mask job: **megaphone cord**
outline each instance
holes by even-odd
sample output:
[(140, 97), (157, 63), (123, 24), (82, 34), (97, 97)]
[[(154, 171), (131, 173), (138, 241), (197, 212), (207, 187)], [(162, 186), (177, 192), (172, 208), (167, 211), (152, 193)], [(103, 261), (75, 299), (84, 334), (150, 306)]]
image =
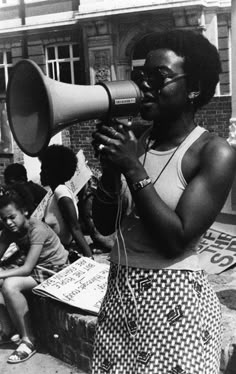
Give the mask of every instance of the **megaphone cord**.
[[(130, 335), (130, 336), (135, 337), (137, 333), (137, 329), (138, 325), (137, 325), (136, 321), (138, 321), (138, 309), (137, 302), (134, 291), (131, 284), (130, 283), (129, 278), (129, 274), (128, 259), (126, 247), (124, 238), (122, 232), (121, 228), (122, 206), (122, 195), (120, 194), (118, 198), (118, 209), (116, 219), (116, 236), (118, 256), (118, 267), (116, 277), (116, 287), (119, 297), (123, 311), (123, 313), (127, 329)], [(125, 256), (125, 284), (127, 285), (130, 292), (135, 305), (135, 311), (136, 319), (135, 323), (136, 327), (132, 332), (126, 313), (126, 309), (124, 304), (122, 295), (121, 291), (119, 287), (119, 277), (121, 262), (120, 264), (121, 255), (120, 240), (123, 247), (123, 251)]]

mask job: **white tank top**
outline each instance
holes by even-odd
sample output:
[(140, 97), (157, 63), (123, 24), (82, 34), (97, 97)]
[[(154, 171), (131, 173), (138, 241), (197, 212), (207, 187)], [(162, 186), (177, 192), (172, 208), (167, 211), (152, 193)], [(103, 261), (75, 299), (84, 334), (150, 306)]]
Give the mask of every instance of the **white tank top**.
[(75, 198), (71, 190), (65, 185), (58, 185), (54, 192), (49, 199), (46, 209), (45, 208), (44, 220), (56, 233), (59, 237), (61, 241), (64, 246), (68, 246), (72, 240), (72, 236), (67, 224), (62, 216), (61, 212), (58, 205), (58, 201), (63, 197), (69, 197), (73, 202), (76, 212), (78, 219), (78, 210)]
[[(125, 250), (126, 252), (129, 266), (146, 268), (151, 269), (159, 269), (166, 268), (192, 270), (201, 270), (197, 253), (197, 248), (200, 238), (189, 245), (180, 257), (173, 259), (168, 259), (162, 256), (158, 248), (158, 244), (151, 239), (142, 222), (135, 213), (135, 209), (131, 209), (131, 213), (124, 218), (122, 225), (123, 242), (116, 243), (111, 255), (111, 260), (117, 263), (126, 264), (126, 259)], [(149, 150), (146, 155), (145, 160), (145, 168), (148, 174), (154, 182), (161, 171), (172, 155), (171, 160), (154, 185), (155, 188), (161, 198), (171, 209), (175, 210), (179, 200), (187, 185), (182, 172), (182, 160), (185, 153), (190, 147), (206, 130), (204, 128), (197, 126), (194, 129), (177, 149), (176, 148), (166, 151)], [(142, 155), (139, 160), (143, 163), (144, 159), (144, 155)]]

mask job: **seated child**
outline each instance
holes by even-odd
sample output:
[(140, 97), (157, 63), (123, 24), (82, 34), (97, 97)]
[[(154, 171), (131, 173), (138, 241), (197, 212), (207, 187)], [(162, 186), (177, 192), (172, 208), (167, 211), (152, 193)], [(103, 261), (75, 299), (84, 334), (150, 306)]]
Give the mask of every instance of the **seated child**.
[[(16, 186), (6, 190), (0, 197), (0, 217), (4, 227), (0, 234), (0, 259), (4, 253), (12, 242), (16, 243), (25, 255), (25, 260), (23, 264), (17, 267), (11, 268), (0, 268), (0, 283), (1, 287), (0, 298), (0, 304), (4, 303), (11, 319), (15, 327), (21, 338), (21, 342), (17, 348), (8, 359), (7, 363), (18, 363), (27, 360), (36, 352), (35, 347), (35, 341), (30, 320), (28, 303), (24, 293), (30, 291), (41, 282), (51, 276), (53, 272), (59, 271), (67, 264), (68, 258), (68, 253), (53, 230), (46, 223), (31, 217), (27, 209), (27, 196), (23, 196), (22, 191)], [(46, 273), (44, 269), (49, 269)]]

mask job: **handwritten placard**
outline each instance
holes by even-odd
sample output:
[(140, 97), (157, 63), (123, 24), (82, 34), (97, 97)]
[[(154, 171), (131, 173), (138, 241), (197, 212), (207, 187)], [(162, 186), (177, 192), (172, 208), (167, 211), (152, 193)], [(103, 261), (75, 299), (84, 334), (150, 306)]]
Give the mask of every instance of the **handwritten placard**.
[(98, 314), (102, 301), (106, 291), (109, 266), (108, 264), (99, 263), (87, 257), (82, 257), (61, 271), (52, 276), (33, 289), (33, 293), (43, 296), (47, 296), (62, 302), (89, 312), (93, 314)]
[(236, 236), (233, 236), (221, 231), (216, 230), (211, 228), (206, 232), (201, 241), (199, 247), (199, 257), (201, 266), (207, 273), (212, 274), (219, 274), (224, 271), (228, 268), (236, 263)]
[(42, 220), (44, 216), (45, 210), (47, 206), (49, 198), (51, 197), (52, 193), (51, 189), (50, 189), (41, 201), (34, 211), (31, 216), (40, 220)]
[(5, 261), (9, 258), (20, 249), (18, 247), (16, 244), (17, 243), (12, 242), (14, 243), (11, 243), (3, 255), (1, 259), (1, 261)]
[(77, 161), (78, 159), (77, 167), (76, 171), (74, 175), (71, 179), (70, 181), (66, 182), (66, 184), (70, 189), (76, 197), (78, 193), (88, 181), (91, 177), (92, 176), (92, 172), (90, 168), (88, 166), (82, 149), (77, 154)]

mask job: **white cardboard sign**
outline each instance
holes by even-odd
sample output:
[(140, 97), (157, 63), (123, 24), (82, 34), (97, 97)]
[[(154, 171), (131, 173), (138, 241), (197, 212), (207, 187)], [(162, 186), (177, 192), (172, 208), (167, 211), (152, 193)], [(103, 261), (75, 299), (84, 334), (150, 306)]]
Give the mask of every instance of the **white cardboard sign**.
[(236, 263), (236, 236), (233, 236), (221, 231), (210, 228), (203, 237), (199, 246), (199, 255), (201, 267), (209, 274), (219, 274), (228, 268)]
[(99, 311), (103, 299), (107, 288), (107, 283), (109, 268), (109, 264), (99, 263), (87, 257), (82, 257), (64, 269), (49, 278), (34, 288), (33, 291), (36, 294), (49, 297), (89, 312), (96, 315)]

